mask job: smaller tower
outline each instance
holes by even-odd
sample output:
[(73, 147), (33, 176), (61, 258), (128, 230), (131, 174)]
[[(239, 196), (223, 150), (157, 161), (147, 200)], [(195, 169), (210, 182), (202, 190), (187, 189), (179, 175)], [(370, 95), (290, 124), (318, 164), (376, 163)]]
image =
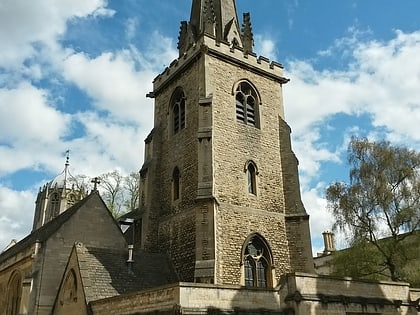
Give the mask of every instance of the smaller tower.
[(69, 171), (69, 151), (66, 151), (66, 160), (64, 170), (51, 181), (39, 189), (38, 195), (35, 204), (36, 204), (35, 209), (32, 232), (36, 230), (59, 215), (83, 198), (84, 194), (83, 190), (75, 187), (75, 179)]

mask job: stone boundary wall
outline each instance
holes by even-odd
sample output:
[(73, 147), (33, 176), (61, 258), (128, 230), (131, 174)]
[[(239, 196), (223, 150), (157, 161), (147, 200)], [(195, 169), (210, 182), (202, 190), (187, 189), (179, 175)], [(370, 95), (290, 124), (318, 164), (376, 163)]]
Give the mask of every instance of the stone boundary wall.
[(190, 312), (212, 310), (219, 310), (228, 311), (237, 308), (252, 310), (258, 310), (263, 309), (274, 312), (280, 308), (280, 301), (278, 292), (274, 290), (252, 290), (237, 286), (220, 286), (200, 284), (181, 283), (170, 286), (166, 286), (155, 289), (127, 295), (97, 301), (90, 303), (92, 314), (96, 315), (123, 314), (146, 314), (154, 312), (161, 312), (169, 314), (185, 314)]
[(316, 315), (320, 314), (327, 315), (363, 314), (394, 315), (400, 314), (409, 315), (416, 315), (419, 303), (413, 299), (419, 295), (420, 290), (410, 288), (408, 283), (399, 282), (371, 281), (356, 280), (349, 278), (338, 278), (301, 273), (289, 274), (284, 278), (280, 292), (282, 298), (285, 302), (284, 306), (294, 310), (295, 315)]

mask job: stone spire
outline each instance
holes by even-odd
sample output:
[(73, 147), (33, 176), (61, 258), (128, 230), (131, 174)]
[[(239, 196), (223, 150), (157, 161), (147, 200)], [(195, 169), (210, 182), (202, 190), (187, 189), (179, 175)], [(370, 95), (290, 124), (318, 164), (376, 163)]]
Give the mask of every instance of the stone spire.
[(214, 38), (219, 42), (226, 42), (232, 46), (244, 49), (248, 52), (252, 52), (252, 32), (249, 14), (244, 15), (243, 33), (241, 33), (238, 20), (235, 0), (192, 0), (191, 14), (189, 24), (185, 21), (181, 22), (181, 26), (178, 45), (179, 51), (181, 56), (190, 47), (197, 42), (200, 37), (206, 35)]

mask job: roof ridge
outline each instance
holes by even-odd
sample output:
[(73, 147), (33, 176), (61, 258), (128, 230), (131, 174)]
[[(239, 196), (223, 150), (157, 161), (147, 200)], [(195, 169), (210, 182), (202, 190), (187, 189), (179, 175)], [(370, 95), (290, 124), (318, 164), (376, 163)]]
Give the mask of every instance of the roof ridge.
[(13, 246), (1, 253), (0, 254), (0, 262), (4, 261), (19, 252), (26, 248), (37, 241), (43, 241), (50, 237), (54, 233), (91, 199), (96, 195), (102, 200), (97, 191), (93, 191), (87, 196), (83, 199), (77, 202), (69, 208), (59, 215), (36, 230), (29, 234)]

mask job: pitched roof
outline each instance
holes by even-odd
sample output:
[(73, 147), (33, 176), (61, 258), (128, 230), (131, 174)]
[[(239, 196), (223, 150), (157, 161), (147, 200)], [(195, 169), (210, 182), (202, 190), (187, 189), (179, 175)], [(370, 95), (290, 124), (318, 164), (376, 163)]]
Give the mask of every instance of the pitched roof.
[(128, 250), (121, 250), (87, 247), (80, 243), (76, 243), (75, 246), (80, 273), (86, 299), (86, 303), (96, 300), (138, 291), (167, 284), (178, 282), (178, 278), (167, 256), (163, 254), (138, 251), (134, 252), (134, 262), (131, 269), (127, 267)]
[(11, 257), (15, 255), (34, 244), (37, 240), (38, 241), (42, 242), (46, 240), (51, 236), (66, 222), (81, 208), (85, 205), (88, 201), (96, 199), (102, 203), (106, 207), (97, 191), (93, 191), (92, 193), (87, 196), (87, 197), (76, 203), (58, 216), (30, 234), (20, 241), (0, 254), (0, 262), (4, 261)]

